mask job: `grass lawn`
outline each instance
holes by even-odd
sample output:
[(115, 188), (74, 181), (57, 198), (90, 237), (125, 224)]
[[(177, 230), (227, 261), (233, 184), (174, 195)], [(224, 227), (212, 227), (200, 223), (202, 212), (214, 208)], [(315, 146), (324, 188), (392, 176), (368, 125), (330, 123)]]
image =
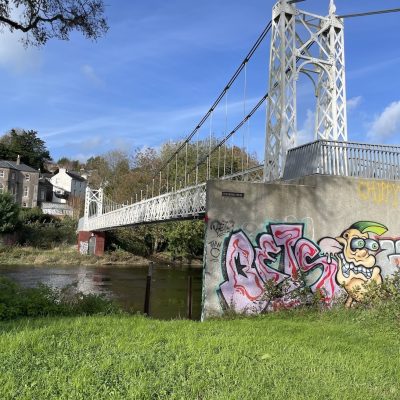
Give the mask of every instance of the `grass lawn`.
[(296, 314), (292, 313), (276, 314), (256, 318), (208, 321), (203, 323), (180, 320), (174, 321), (157, 321), (141, 317), (123, 316), (28, 319), (0, 323), (0, 399), (86, 399), (338, 399), (400, 399), (400, 332), (398, 322), (390, 319), (377, 318), (370, 312), (345, 312)]

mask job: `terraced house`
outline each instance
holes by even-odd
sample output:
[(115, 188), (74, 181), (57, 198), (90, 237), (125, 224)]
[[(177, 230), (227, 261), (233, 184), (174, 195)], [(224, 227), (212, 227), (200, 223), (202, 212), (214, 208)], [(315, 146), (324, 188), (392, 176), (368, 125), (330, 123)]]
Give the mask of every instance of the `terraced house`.
[(21, 162), (19, 155), (15, 162), (6, 160), (0, 160), (0, 193), (8, 192), (12, 194), (16, 202), (22, 207), (36, 207), (38, 198), (39, 172), (31, 167)]

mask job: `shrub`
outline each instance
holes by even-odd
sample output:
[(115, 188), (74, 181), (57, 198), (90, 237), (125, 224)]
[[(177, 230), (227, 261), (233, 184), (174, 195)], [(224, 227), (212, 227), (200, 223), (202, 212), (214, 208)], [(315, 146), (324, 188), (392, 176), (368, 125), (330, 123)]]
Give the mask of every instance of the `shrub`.
[(383, 282), (379, 285), (374, 281), (372, 281), (363, 287), (367, 290), (366, 291), (363, 296), (361, 301), (356, 304), (357, 308), (369, 309), (373, 309), (377, 310), (379, 314), (395, 317), (396, 319), (400, 320), (400, 268), (395, 273), (388, 277), (384, 278)]
[(120, 308), (112, 301), (102, 296), (91, 294), (84, 294), (77, 291), (73, 284), (63, 289), (55, 289), (42, 284), (35, 288), (24, 288), (7, 278), (0, 277), (0, 320), (8, 320), (20, 317), (61, 316), (89, 315), (98, 314), (108, 314), (121, 312)]
[(76, 221), (67, 217), (62, 220), (54, 220), (53, 222), (45, 223), (38, 221), (25, 224), (21, 229), (21, 234), (20, 245), (28, 245), (44, 249), (48, 249), (61, 244), (74, 244), (76, 241)]
[(13, 198), (11, 194), (7, 192), (8, 193), (0, 193), (0, 233), (4, 233), (13, 231), (18, 222), (19, 206), (15, 203)]

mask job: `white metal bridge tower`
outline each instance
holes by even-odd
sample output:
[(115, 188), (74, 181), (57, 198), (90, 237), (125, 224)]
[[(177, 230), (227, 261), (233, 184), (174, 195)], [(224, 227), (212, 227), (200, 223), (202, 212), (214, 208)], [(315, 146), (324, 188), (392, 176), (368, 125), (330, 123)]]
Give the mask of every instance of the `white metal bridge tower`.
[(343, 20), (337, 17), (334, 0), (330, 0), (329, 16), (324, 17), (297, 9), (295, 5), (296, 0), (279, 0), (273, 8), (269, 79), (269, 90), (267, 115), (264, 175), (264, 181), (279, 179), (282, 175), (288, 149), (296, 146), (297, 122), (296, 86), (300, 72), (306, 74), (314, 83), (317, 100), (314, 139), (321, 139), (339, 141), (347, 141), (347, 124), (344, 45), (344, 29)]

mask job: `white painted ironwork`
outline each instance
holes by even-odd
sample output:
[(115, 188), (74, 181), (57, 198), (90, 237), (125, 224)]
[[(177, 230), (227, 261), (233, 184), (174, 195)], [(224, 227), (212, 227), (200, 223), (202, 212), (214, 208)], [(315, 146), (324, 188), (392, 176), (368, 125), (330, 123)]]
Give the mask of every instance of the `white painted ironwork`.
[(181, 219), (189, 219), (203, 216), (205, 212), (206, 196), (206, 183), (176, 191), (168, 193), (132, 204), (123, 206), (107, 213), (85, 217), (83, 219), (84, 223), (80, 225), (80, 230), (89, 231), (103, 231), (124, 226), (129, 226), (146, 223), (166, 221)]
[(85, 199), (85, 203), (84, 216), (87, 220), (89, 217), (101, 215), (103, 212), (103, 189), (101, 188), (97, 190), (93, 190), (86, 186)]
[(334, 175), (339, 176), (365, 178), (369, 179), (400, 180), (400, 146), (384, 145), (377, 145), (358, 143), (319, 140), (296, 148), (290, 149), (288, 153), (283, 178), (285, 180), (295, 179), (304, 176), (315, 174)]
[(245, 181), (246, 182), (262, 182), (263, 178), (264, 164), (260, 164), (260, 165), (253, 167), (243, 171), (228, 175), (226, 175), (220, 178), (222, 180)]
[(279, 179), (283, 173), (287, 151), (296, 145), (297, 122), (296, 85), (300, 73), (304, 73), (312, 79), (316, 88), (317, 99), (315, 129), (315, 139), (322, 139), (338, 141), (347, 141), (347, 126), (346, 103), (344, 50), (344, 30), (343, 21), (335, 16), (336, 8), (333, 0), (330, 3), (329, 15), (325, 17), (299, 10), (287, 0), (281, 0), (273, 7), (269, 79), (269, 89), (266, 132), (264, 181)]
[[(93, 190), (87, 187), (86, 192), (85, 215), (79, 222), (78, 231), (102, 231), (124, 226), (130, 226), (145, 223), (151, 223), (183, 219), (192, 219), (201, 217), (204, 215), (206, 207), (206, 182), (198, 185), (175, 191), (128, 205), (120, 204), (113, 202), (104, 195), (102, 190)], [(248, 170), (223, 177), (224, 180), (233, 180), (257, 182), (262, 182), (263, 174), (263, 165), (259, 165)]]

